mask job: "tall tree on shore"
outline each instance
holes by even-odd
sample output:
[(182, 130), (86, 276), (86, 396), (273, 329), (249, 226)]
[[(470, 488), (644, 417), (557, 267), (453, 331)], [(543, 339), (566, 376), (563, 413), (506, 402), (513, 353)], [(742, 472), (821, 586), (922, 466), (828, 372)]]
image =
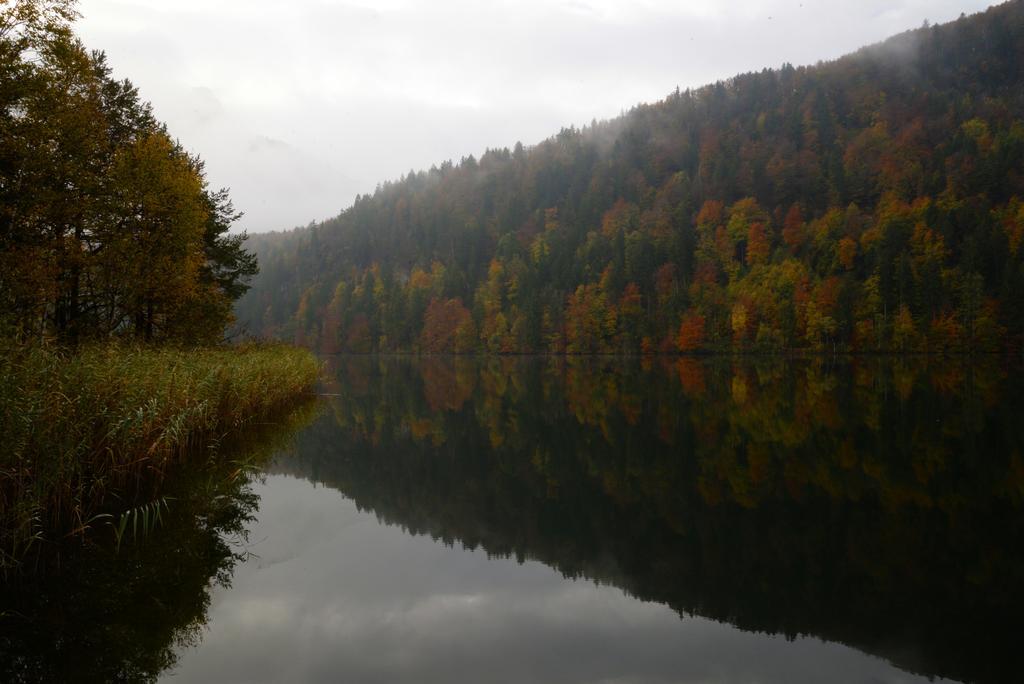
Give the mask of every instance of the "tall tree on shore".
[(255, 257), (242, 248), (246, 235), (228, 232), (238, 218), (226, 190), (212, 191), (207, 186), (202, 162), (173, 140), (128, 80), (115, 80), (102, 52), (88, 52), (70, 30), (76, 15), (73, 0), (4, 0), (0, 5), (0, 333), (23, 339), (51, 338), (64, 343), (114, 335), (130, 335), (149, 341), (210, 342), (219, 340), (231, 318), (232, 303), (246, 291), (248, 279), (257, 272)]

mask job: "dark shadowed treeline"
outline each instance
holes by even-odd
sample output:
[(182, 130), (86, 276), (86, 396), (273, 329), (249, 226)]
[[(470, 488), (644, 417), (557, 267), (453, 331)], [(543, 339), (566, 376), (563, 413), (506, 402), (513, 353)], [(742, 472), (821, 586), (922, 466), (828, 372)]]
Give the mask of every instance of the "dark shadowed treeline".
[(260, 256), (263, 272), (236, 310), (249, 332), (291, 340), (326, 352), (391, 350), (585, 353), (720, 350), (833, 349), (907, 351), (997, 350), (1020, 343), (1024, 322), (1024, 3), (1017, 0), (946, 25), (920, 28), (831, 63), (750, 73), (635, 108), (621, 118), (563, 131), (534, 147), (492, 150), (384, 184), (333, 219), (292, 232), (254, 236), (249, 243)]
[(47, 340), (70, 343), (119, 335), (148, 340), (181, 340), (195, 343), (219, 341), (230, 318), (232, 304), (246, 289), (245, 280), (256, 272), (256, 259), (241, 248), (244, 235), (228, 235), (230, 224), (238, 218), (225, 191), (208, 189), (201, 160), (185, 151), (168, 133), (129, 81), (115, 81), (102, 53), (88, 52), (72, 33), (75, 0), (11, 0), (0, 5), (0, 335), (24, 342)]
[(839, 363), (705, 360), (687, 357), (621, 361), (582, 359), (381, 358), (338, 356), (328, 411), (297, 438), (294, 458), (280, 460), (278, 468), (329, 485), (392, 525), (495, 555), (538, 560), (569, 575), (616, 585), (636, 597), (759, 632), (818, 636), (885, 657), (903, 669), (966, 681), (1013, 681), (1022, 664), (1020, 612), (1024, 604), (1024, 433), (1021, 429), (1020, 371), (989, 363), (860, 357)]

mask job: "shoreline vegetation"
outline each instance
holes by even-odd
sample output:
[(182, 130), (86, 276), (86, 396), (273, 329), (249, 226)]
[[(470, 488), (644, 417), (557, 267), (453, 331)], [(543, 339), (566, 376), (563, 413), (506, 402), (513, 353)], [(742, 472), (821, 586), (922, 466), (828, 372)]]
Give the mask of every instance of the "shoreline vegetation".
[(234, 209), (227, 190), (210, 188), (201, 157), (185, 148), (158, 119), (131, 81), (116, 79), (102, 52), (88, 50), (71, 29), (78, 16), (75, 0), (15, 0), (0, 7), (0, 273), (0, 503), (0, 575), (45, 566), (64, 541), (84, 539), (100, 528), (112, 528), (117, 542), (153, 525), (169, 507), (166, 492), (185, 482), (180, 466), (227, 465), (225, 449), (264, 419), (294, 405), (316, 383), (320, 364), (310, 352), (281, 346), (224, 346), (226, 328), (233, 322), (233, 307), (258, 269), (256, 257), (242, 246), (247, 236), (231, 227), (242, 215)]
[(320, 415), (324, 404), (312, 399), (267, 420), (254, 421), (200, 463), (192, 463), (168, 480), (164, 498), (171, 504), (159, 521), (124, 530), (124, 542), (65, 545), (59, 557), (59, 575), (37, 572), (7, 575), (7, 582), (0, 582), (0, 602), (6, 614), (0, 616), (0, 682), (68, 682), (72, 681), (153, 682), (176, 664), (182, 644), (199, 644), (208, 623), (212, 596), (218, 587), (229, 585), (235, 566), (249, 557), (247, 526), (257, 511), (259, 499), (253, 488), (269, 460), (291, 445), (297, 431), (311, 424)]
[(320, 364), (310, 352), (279, 345), (181, 350), (114, 345), (86, 347), (74, 353), (12, 346), (0, 350), (0, 432), (5, 438), (0, 464), (0, 572), (8, 572), (45, 546), (70, 538), (83, 538), (96, 529), (116, 526), (126, 512), (147, 508), (154, 516), (159, 511), (166, 478), (175, 469), (216, 455), (224, 442), (258, 421), (295, 406), (317, 381)]

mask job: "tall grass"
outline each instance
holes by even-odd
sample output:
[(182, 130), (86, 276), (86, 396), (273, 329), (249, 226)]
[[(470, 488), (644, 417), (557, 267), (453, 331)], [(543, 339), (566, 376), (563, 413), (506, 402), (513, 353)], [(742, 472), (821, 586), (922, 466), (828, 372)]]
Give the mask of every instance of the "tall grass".
[(107, 346), (67, 353), (37, 348), (0, 347), (0, 570), (16, 564), (35, 545), (84, 534), (101, 520), (154, 500), (160, 493), (165, 475), (176, 465), (185, 464), (229, 433), (284, 407), (312, 389), (319, 373), (319, 364), (309, 352), (281, 346), (259, 346), (186, 351), (182, 350)]

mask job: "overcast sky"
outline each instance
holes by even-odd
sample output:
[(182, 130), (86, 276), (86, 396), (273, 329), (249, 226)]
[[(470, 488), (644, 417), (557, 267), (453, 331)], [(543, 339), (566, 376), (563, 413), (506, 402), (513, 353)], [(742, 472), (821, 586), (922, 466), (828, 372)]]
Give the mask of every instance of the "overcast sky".
[(117, 76), (132, 79), (176, 137), (206, 160), (211, 185), (231, 187), (236, 207), (247, 213), (239, 226), (251, 232), (288, 228), (337, 215), (357, 194), (371, 192), (379, 182), (494, 147), (537, 143), (565, 126), (613, 117), (635, 104), (660, 99), (676, 87), (695, 87), (745, 71), (832, 58), (928, 21), (938, 24), (986, 8), (984, 0), (645, 0), (427, 0), (80, 0), (79, 34), (88, 46), (105, 50)]

